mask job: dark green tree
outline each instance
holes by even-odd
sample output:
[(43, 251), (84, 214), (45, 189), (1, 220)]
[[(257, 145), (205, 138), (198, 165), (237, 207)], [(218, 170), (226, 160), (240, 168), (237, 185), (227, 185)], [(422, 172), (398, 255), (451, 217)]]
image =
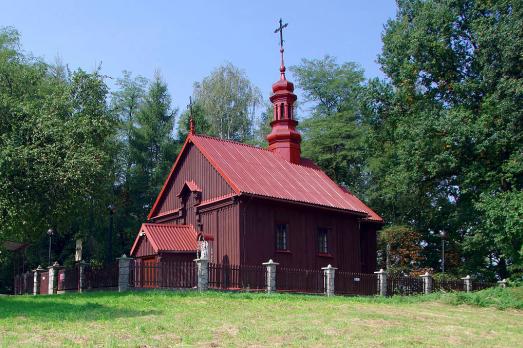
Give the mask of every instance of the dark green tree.
[(300, 65), (290, 67), (297, 80), (297, 84), (304, 93), (305, 98), (304, 106), (310, 106), (310, 115), (303, 120), (300, 127), (303, 134), (302, 152), (304, 156), (313, 160), (338, 182), (357, 192), (363, 192), (365, 155), (364, 140), (365, 125), (361, 121), (361, 101), (364, 84), (363, 70), (353, 63), (338, 64), (333, 57), (327, 56), (321, 59), (310, 60), (304, 59)]
[(171, 98), (168, 92), (166, 84), (157, 72), (150, 84), (142, 106), (137, 114), (136, 123), (131, 140), (132, 154), (134, 161), (131, 195), (141, 210), (140, 218), (143, 222), (154, 201), (177, 154), (177, 144), (174, 138), (174, 124), (177, 110), (171, 108)]
[[(450, 242), (461, 250), (460, 263), (462, 270), (487, 274), (491, 271), (501, 276), (518, 263), (521, 238), (507, 219), (500, 219), (495, 202), (514, 209), (521, 209), (513, 200), (523, 189), (523, 158), (521, 151), (523, 144), (523, 116), (522, 80), (523, 62), (523, 6), (520, 2), (506, 1), (430, 1), (406, 0), (398, 2), (399, 9), (396, 17), (387, 23), (383, 37), (384, 48), (379, 60), (392, 85), (388, 92), (392, 96), (382, 105), (377, 104), (381, 110), (369, 117), (374, 131), (371, 136), (373, 151), (371, 172), (375, 179), (380, 178), (373, 191), (374, 202), (396, 222), (410, 223), (423, 234), (428, 263), (435, 267), (439, 261), (439, 241), (436, 236), (439, 229), (449, 230)], [(507, 240), (512, 240), (512, 247), (507, 250)], [(495, 228), (491, 221), (498, 221), (500, 225)]]
[(79, 69), (72, 74), (63, 69), (59, 75), (54, 67), (23, 53), (20, 47), (18, 33), (13, 29), (1, 29), (0, 34), (0, 177), (0, 222), (3, 227), (0, 233), (0, 245), (6, 240), (29, 242), (32, 246), (28, 253), (31, 265), (47, 263), (47, 251), (40, 245), (46, 241), (45, 231), (52, 226), (56, 232), (53, 258), (65, 263), (70, 257), (69, 249), (74, 248), (74, 238), (79, 237), (96, 241), (98, 228), (103, 224), (100, 217), (112, 184), (112, 162), (115, 139), (115, 123), (108, 110), (106, 103), (108, 90), (99, 70), (89, 74)]

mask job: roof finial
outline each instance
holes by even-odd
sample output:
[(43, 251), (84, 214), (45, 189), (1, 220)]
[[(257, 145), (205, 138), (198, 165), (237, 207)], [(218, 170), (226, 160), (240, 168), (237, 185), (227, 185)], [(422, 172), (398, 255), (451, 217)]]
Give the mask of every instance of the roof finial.
[(189, 133), (191, 134), (195, 134), (195, 130), (193, 118), (192, 111), (192, 98), (190, 95), (189, 100), (189, 106), (188, 104), (189, 112), (189, 119), (190, 117), (189, 124)]
[(279, 23), (279, 27), (273, 32), (276, 33), (280, 32), (280, 47), (281, 59), (280, 74), (281, 72), (280, 78), (281, 80), (285, 80), (285, 71), (286, 69), (284, 63), (284, 54), (283, 41), (284, 43), (283, 36), (283, 29), (287, 27), (288, 23), (283, 24), (283, 22), (281, 18), (280, 17)]

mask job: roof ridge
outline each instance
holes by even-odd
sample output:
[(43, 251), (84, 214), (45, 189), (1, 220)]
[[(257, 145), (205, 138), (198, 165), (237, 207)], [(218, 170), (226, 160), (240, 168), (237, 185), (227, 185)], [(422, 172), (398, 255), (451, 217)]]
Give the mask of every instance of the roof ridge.
[(298, 166), (312, 169), (317, 171), (324, 172), (315, 162), (308, 158), (302, 157), (300, 159), (305, 159), (310, 161), (319, 168), (315, 168), (301, 163), (294, 163), (287, 161), (284, 159), (280, 158), (271, 151), (269, 149), (254, 145), (250, 144), (243, 143), (238, 141), (228, 139), (224, 139), (217, 137), (201, 134), (194, 134), (190, 137), (201, 137), (209, 139), (216, 140), (221, 142), (225, 142), (237, 145), (245, 146), (259, 150), (265, 151), (271, 154), (276, 158), (280, 160), (284, 161), (289, 164)]
[(195, 134), (191, 136), (194, 137), (202, 137), (211, 139), (223, 142), (227, 142), (230, 143), (249, 147), (260, 150), (266, 151), (271, 153), (273, 153), (266, 148), (250, 144), (244, 143), (243, 143), (239, 141), (228, 139), (224, 139), (217, 137), (212, 136), (203, 134)]

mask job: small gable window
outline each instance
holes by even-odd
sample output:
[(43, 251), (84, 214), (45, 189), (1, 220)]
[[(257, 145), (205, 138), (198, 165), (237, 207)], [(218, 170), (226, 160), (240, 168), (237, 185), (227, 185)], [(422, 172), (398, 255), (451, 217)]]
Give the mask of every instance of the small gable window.
[(329, 253), (328, 242), (328, 229), (326, 228), (318, 228), (318, 252), (322, 254), (327, 254)]
[(288, 224), (276, 224), (276, 250), (284, 250), (284, 251), (288, 250)]

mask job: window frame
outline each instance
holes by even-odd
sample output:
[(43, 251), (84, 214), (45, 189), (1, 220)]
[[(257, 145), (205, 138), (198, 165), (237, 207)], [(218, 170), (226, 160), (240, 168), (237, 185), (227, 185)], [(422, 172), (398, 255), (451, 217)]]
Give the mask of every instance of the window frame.
[[(287, 223), (276, 223), (275, 226), (275, 251), (278, 252), (289, 252), (289, 224)], [(279, 234), (282, 231), (278, 228), (281, 226), (284, 226), (284, 230), (283, 239), (284, 245), (280, 245), (280, 241)], [(284, 246), (281, 249), (280, 246)]]
[(329, 244), (329, 236), (331, 229), (332, 228), (324, 227), (318, 227), (317, 230), (317, 238), (316, 247), (319, 255), (331, 255)]

